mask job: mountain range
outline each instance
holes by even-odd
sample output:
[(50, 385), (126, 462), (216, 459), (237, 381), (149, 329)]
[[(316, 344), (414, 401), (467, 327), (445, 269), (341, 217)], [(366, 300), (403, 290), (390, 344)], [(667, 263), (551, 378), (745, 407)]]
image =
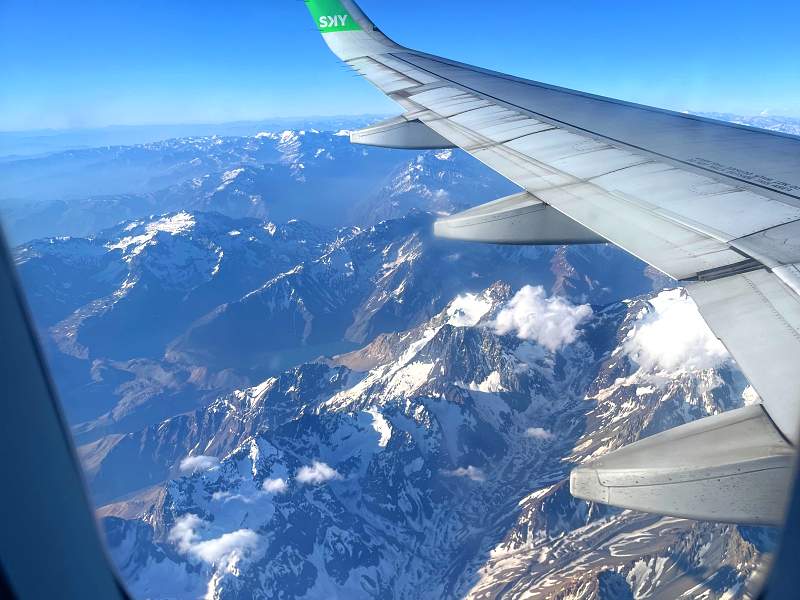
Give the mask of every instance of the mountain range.
[(435, 218), (513, 192), (515, 188), (460, 151), (396, 152), (351, 146), (345, 133), (308, 130), (186, 138), (135, 146), (86, 149), (0, 162), (0, 198), (6, 226), (18, 243), (14, 256), (114, 560), (136, 598), (556, 598), (573, 600), (647, 598), (744, 599), (762, 574), (778, 533), (772, 529), (701, 523), (613, 509), (572, 499), (566, 478), (574, 465), (667, 428), (759, 400), (678, 284), (610, 245), (543, 247), (475, 245), (432, 237)]
[[(570, 497), (566, 478), (571, 465), (674, 425), (752, 402), (754, 394), (722, 350), (713, 351), (692, 368), (651, 346), (653, 328), (668, 335), (681, 327), (677, 320), (695, 314), (693, 325), (702, 324), (692, 303), (680, 289), (596, 309), (548, 296), (542, 288), (525, 287), (516, 292), (500, 282), (479, 293), (460, 295), (437, 314), (415, 328), (379, 338), (354, 353), (301, 365), (246, 389), (221, 397), (209, 406), (83, 450), (95, 490), (118, 480), (119, 466), (138, 463), (141, 471), (169, 480), (102, 508), (112, 553), (135, 594), (186, 597), (229, 597), (346, 598), (528, 597), (532, 598), (739, 597), (758, 574), (760, 553), (772, 549), (775, 533), (771, 530), (699, 523), (595, 506)], [(709, 331), (694, 329), (690, 337), (671, 340), (685, 354), (714, 341)]]

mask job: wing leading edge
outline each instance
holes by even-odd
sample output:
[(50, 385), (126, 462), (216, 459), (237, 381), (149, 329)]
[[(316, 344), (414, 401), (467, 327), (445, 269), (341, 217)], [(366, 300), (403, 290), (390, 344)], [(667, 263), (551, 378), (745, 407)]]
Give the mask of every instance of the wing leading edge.
[[(677, 280), (683, 280), (708, 324), (729, 350), (762, 399), (766, 418), (757, 422), (775, 431), (777, 438), (765, 432), (759, 439), (784, 440), (777, 446), (771, 442), (755, 453), (783, 458), (800, 440), (800, 370), (795, 367), (800, 341), (800, 138), (619, 101), (505, 75), (404, 48), (383, 35), (352, 0), (305, 0), (324, 39), (334, 53), (403, 108), (403, 119), (424, 124), (439, 138), (458, 146), (524, 189), (531, 200), (586, 233), (581, 239), (606, 239)], [(437, 229), (450, 237), (458, 237), (459, 226), (466, 238), (504, 242), (495, 221), (491, 232), (463, 226), (476, 223), (474, 211), (444, 219)], [(762, 498), (747, 511), (713, 513), (718, 520), (763, 522), (762, 512), (774, 520), (783, 504)], [(587, 499), (614, 503), (605, 493), (586, 486), (576, 492)], [(586, 464), (575, 470), (573, 481), (591, 473), (601, 473), (602, 465)], [(515, 230), (510, 243), (527, 241)], [(650, 505), (658, 512), (667, 512), (657, 502)], [(622, 468), (619, 461), (605, 460), (616, 469)], [(705, 445), (695, 437), (696, 451)]]

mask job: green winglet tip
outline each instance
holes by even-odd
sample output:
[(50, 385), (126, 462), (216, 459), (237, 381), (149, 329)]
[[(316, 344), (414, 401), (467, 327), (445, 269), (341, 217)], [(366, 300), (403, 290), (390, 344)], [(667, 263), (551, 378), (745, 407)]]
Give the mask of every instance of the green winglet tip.
[(325, 33), (348, 31), (358, 31), (362, 29), (361, 27), (344, 7), (339, 0), (305, 0), (309, 10), (320, 32)]

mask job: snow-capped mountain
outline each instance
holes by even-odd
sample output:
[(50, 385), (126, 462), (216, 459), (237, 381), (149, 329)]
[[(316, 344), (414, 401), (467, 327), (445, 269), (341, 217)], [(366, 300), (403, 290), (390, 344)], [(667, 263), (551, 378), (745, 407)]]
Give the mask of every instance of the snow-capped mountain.
[[(686, 314), (698, 317), (691, 301), (678, 290), (602, 308), (575, 304), (530, 286), (516, 290), (500, 282), (477, 294), (461, 294), (428, 321), (328, 363), (310, 363), (218, 400), (207, 407), (85, 453), (97, 478), (111, 473), (119, 452), (158, 468), (168, 483), (102, 509), (113, 555), (135, 594), (177, 597), (251, 598), (279, 591), (284, 598), (434, 598), (451, 597), (612, 598), (741, 597), (761, 557), (773, 542), (770, 530), (702, 524), (595, 506), (571, 498), (565, 484), (570, 465), (671, 425), (738, 406), (753, 394), (707, 329), (675, 327)], [(676, 356), (701, 344), (708, 351), (700, 363), (679, 362)], [(653, 336), (661, 336), (666, 345), (653, 345)], [(370, 363), (361, 372), (345, 367)]]
[(279, 133), (263, 132), (247, 137), (203, 137), (178, 139), (136, 146), (78, 150), (0, 162), (0, 205), (10, 236), (18, 243), (45, 236), (89, 236), (122, 222), (168, 212), (190, 211), (218, 212), (234, 218), (251, 217), (281, 222), (296, 218), (327, 227), (373, 224), (386, 218), (404, 216), (412, 207), (430, 211), (451, 210), (492, 199), (494, 194), (516, 189), (496, 174), (462, 152), (410, 152), (350, 145), (348, 131), (287, 130)]
[[(75, 423), (96, 418), (112, 410), (121, 418), (158, 395), (162, 406), (152, 418), (161, 419), (179, 407), (197, 406), (199, 390), (217, 392), (237, 383), (223, 373), (208, 374), (202, 369), (169, 364), (162, 360), (167, 344), (196, 320), (223, 303), (237, 299), (267, 279), (321, 253), (330, 241), (329, 233), (295, 220), (281, 225), (250, 219), (235, 220), (218, 214), (179, 212), (125, 223), (90, 238), (50, 238), (19, 247), (15, 252), (16, 262), (52, 363), (68, 417)], [(180, 398), (188, 384), (194, 397)], [(172, 406), (163, 397), (177, 394)]]
[[(321, 225), (341, 226), (370, 224), (404, 215), (411, 207), (433, 212), (472, 206), (516, 191), (506, 180), (460, 151), (416, 152), (354, 146), (349, 143), (348, 130), (321, 131), (311, 128), (259, 131), (254, 123), (233, 127), (218, 127), (229, 135), (196, 135), (134, 145), (111, 145), (19, 157), (4, 157), (0, 164), (0, 207), (11, 241), (16, 244), (47, 236), (89, 236), (125, 220), (181, 210), (221, 212), (233, 217), (251, 216), (281, 222), (294, 217)], [(768, 115), (750, 116), (710, 113), (704, 116), (799, 136), (800, 122), (795, 118)], [(343, 126), (362, 127), (365, 119), (352, 119)]]
[[(525, 281), (532, 276), (553, 279), (547, 260), (553, 249), (512, 249), (472, 246), (464, 253), (465, 244), (437, 241), (431, 234), (433, 216), (422, 213), (415, 213), (401, 219), (383, 222), (371, 228), (346, 231), (315, 260), (309, 261), (266, 281), (262, 286), (195, 323), (170, 349), (171, 355), (191, 362), (197, 357), (218, 369), (230, 368), (257, 373), (270, 366), (264, 352), (282, 353), (300, 346), (318, 347), (323, 354), (327, 345), (337, 342), (363, 343), (382, 333), (393, 332), (407, 324), (415, 324), (437, 312), (459, 290), (484, 288), (495, 277), (506, 275), (515, 282)], [(637, 283), (641, 285), (647, 281), (642, 275)]]
[(131, 431), (210, 401), (214, 397), (315, 357), (346, 352), (375, 338), (427, 320), (459, 292), (479, 291), (500, 277), (518, 287), (535, 280), (576, 300), (600, 303), (648, 291), (653, 283), (642, 264), (618, 250), (603, 246), (570, 249), (482, 246), (435, 239), (432, 235), (433, 214), (416, 212), (366, 228), (322, 229), (294, 219), (281, 225), (254, 219), (234, 219), (215, 213), (181, 211), (126, 222), (89, 238), (52, 238), (23, 245), (16, 250), (17, 263), (44, 337), (68, 415), (84, 443), (105, 432)]

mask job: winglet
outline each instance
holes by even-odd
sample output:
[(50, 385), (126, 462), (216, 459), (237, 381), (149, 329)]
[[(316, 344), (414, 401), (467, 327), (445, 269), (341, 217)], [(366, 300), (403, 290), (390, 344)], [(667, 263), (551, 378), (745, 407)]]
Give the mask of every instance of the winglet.
[(346, 61), (355, 58), (372, 54), (382, 54), (403, 49), (378, 30), (378, 29), (352, 0), (304, 0), (323, 38), (333, 52), (341, 59)]
[(318, 28), (321, 33), (329, 33), (345, 31), (361, 31), (362, 27), (353, 17), (353, 16), (345, 7), (340, 0), (306, 0), (307, 7), (312, 15)]

